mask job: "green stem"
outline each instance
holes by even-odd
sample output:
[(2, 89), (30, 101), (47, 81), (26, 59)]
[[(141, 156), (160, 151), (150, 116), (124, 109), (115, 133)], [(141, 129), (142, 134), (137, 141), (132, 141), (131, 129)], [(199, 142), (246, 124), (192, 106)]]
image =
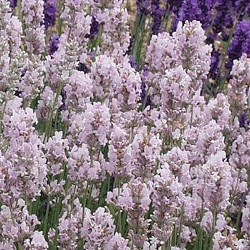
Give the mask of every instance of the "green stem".
[(49, 212), (50, 200), (49, 196), (47, 202), (47, 203), (45, 216), (43, 224), (43, 234), (46, 235), (47, 235), (48, 224)]
[(122, 222), (121, 215), (121, 211), (119, 208), (118, 212), (117, 221), (117, 231), (122, 234)]
[(23, 248), (21, 244), (22, 243), (18, 243), (17, 248), (18, 250), (22, 250)]
[(0, 134), (2, 134), (3, 130), (3, 125), (2, 121), (3, 121), (4, 114), (6, 107), (6, 102), (4, 102), (3, 109), (3, 110), (0, 114)]
[(190, 129), (192, 127), (193, 121), (193, 104), (191, 104), (191, 114), (190, 125)]
[(236, 184), (233, 190), (231, 198), (231, 202), (230, 206), (228, 210), (230, 212), (231, 209), (233, 205), (236, 195), (236, 193), (238, 186), (240, 178), (240, 175), (241, 169), (239, 169), (238, 176), (237, 177)]
[(85, 208), (87, 204), (87, 200), (88, 192), (89, 184), (87, 181), (87, 185), (86, 188), (84, 192), (83, 205), (82, 203), (83, 207), (83, 213), (84, 215)]
[[(117, 231), (120, 233), (122, 233), (122, 222), (121, 215), (121, 211), (119, 208), (117, 216)], [(121, 187), (121, 181), (117, 178), (115, 178), (114, 187), (117, 187), (118, 189), (118, 196), (120, 195)]]
[(20, 22), (22, 22), (22, 11), (21, 4), (21, 0), (17, 0), (16, 14)]
[(63, 84), (61, 83), (60, 83), (57, 89), (57, 91), (55, 99), (52, 106), (50, 110), (49, 119), (46, 121), (45, 132), (43, 143), (44, 143), (49, 139), (52, 134), (53, 115), (54, 113), (57, 102), (63, 88)]
[(59, 5), (58, 3), (59, 7), (58, 15), (59, 19), (58, 17), (57, 27), (58, 35), (60, 36), (62, 34), (63, 22), (64, 21), (60, 18), (62, 11), (63, 13), (64, 5), (64, 1), (59, 0)]
[(182, 225), (184, 217), (184, 205), (182, 205), (181, 209), (180, 218), (180, 222), (179, 231), (177, 237), (177, 246), (180, 246), (181, 240)]
[(166, 243), (165, 243), (161, 246), (161, 250), (166, 250)]
[[(197, 238), (195, 244), (195, 248), (193, 249), (203, 249), (203, 231), (200, 225), (200, 223), (197, 230), (198, 231), (197, 234)], [(204, 213), (204, 201), (202, 198), (202, 205), (200, 215), (200, 221), (202, 220)]]
[(107, 195), (108, 190), (109, 192), (110, 182), (110, 176), (108, 175), (102, 185), (101, 190), (99, 196), (98, 202), (98, 206), (104, 206), (105, 203), (105, 199)]
[(237, 214), (236, 225), (236, 229), (238, 233), (241, 233), (240, 222), (241, 221), (242, 209), (244, 207), (244, 203), (246, 198), (246, 194), (245, 193), (241, 200), (240, 207)]
[(137, 15), (135, 28), (134, 35), (134, 39), (132, 49), (133, 47), (133, 54), (135, 58), (136, 64), (139, 65), (141, 56), (141, 53), (145, 36), (145, 27), (146, 15), (142, 14), (138, 15)]

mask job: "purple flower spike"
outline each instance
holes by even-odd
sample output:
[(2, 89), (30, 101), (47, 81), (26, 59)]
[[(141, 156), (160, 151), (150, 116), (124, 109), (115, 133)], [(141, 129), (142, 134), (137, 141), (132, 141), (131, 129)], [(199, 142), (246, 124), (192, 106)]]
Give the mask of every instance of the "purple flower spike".
[(11, 9), (12, 8), (15, 8), (17, 5), (17, 0), (9, 0), (10, 4)]
[(153, 19), (152, 34), (158, 34), (160, 32), (161, 26), (162, 17), (164, 14), (164, 9), (163, 11), (160, 7), (160, 0), (152, 0), (151, 5), (151, 10)]
[(220, 71), (220, 63), (221, 63), (220, 59), (221, 53), (218, 51), (214, 49), (211, 54), (211, 62), (210, 67), (209, 78), (216, 79), (214, 78), (219, 77)]
[(55, 0), (45, 0), (44, 3), (44, 16), (45, 14), (44, 20), (44, 24), (46, 29), (55, 25), (56, 19), (56, 13), (57, 9), (56, 2)]
[(57, 34), (53, 34), (51, 37), (49, 45), (49, 53), (50, 55), (54, 54), (57, 50), (58, 48), (60, 43), (60, 39), (58, 35)]
[(129, 62), (131, 66), (131, 67), (136, 68), (137, 66), (135, 59), (136, 58), (132, 55), (131, 54), (129, 58)]
[(100, 28), (100, 24), (97, 22), (95, 17), (92, 17), (92, 20), (90, 29), (90, 33), (89, 38), (91, 39), (95, 38), (98, 34)]
[(246, 129), (249, 125), (250, 124), (250, 120), (248, 118), (246, 114), (242, 114), (239, 119), (240, 127), (242, 127)]
[(243, 53), (246, 53), (249, 58), (250, 54), (250, 20), (244, 20), (240, 22), (239, 22), (234, 33), (234, 35), (229, 47), (228, 52), (229, 61), (228, 62), (226, 66), (229, 69), (231, 69), (233, 64), (233, 60), (238, 59), (240, 58)]

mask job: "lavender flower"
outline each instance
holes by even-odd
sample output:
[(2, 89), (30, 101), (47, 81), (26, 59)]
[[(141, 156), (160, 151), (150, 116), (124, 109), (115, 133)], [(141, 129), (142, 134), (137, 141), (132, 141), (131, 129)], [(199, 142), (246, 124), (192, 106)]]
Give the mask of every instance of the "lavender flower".
[[(36, 112), (37, 118), (41, 120), (45, 120), (49, 119), (49, 112), (51, 108), (51, 106), (54, 102), (54, 106), (56, 110), (60, 108), (62, 105), (62, 99), (61, 95), (56, 101), (56, 93), (52, 90), (50, 86), (46, 86), (43, 91), (40, 95), (40, 99), (38, 102), (38, 104)], [(56, 111), (54, 111), (53, 114), (53, 119), (56, 115)]]
[(35, 0), (33, 1), (22, 1), (21, 4), (22, 12), (23, 24), (25, 28), (24, 30), (25, 36), (25, 41), (26, 51), (30, 53), (36, 54), (40, 54), (44, 51), (45, 47), (45, 33), (44, 26), (42, 25), (44, 18), (44, 2), (41, 0)]
[(249, 167), (250, 162), (250, 158), (248, 157), (250, 153), (249, 143), (250, 137), (250, 131), (249, 130), (245, 132), (244, 132), (237, 137), (232, 144), (232, 149), (229, 161), (230, 165), (238, 169), (244, 169), (242, 168), (248, 169)]
[(239, 119), (239, 121), (240, 127), (247, 128), (248, 125), (249, 127), (250, 121), (247, 116), (246, 114), (242, 114)]
[(9, 0), (10, 6), (11, 8), (15, 8), (17, 5), (17, 0)]
[(129, 147), (128, 148), (129, 142), (129, 134), (123, 129), (116, 125), (111, 132), (109, 143), (109, 147), (108, 156), (109, 160), (108, 169), (109, 173), (114, 175), (115, 177), (120, 179), (121, 180), (125, 178), (131, 174), (131, 162), (132, 156)]
[(238, 59), (240, 58), (243, 53), (246, 53), (249, 58), (250, 54), (250, 20), (244, 20), (240, 22), (239, 22), (234, 33), (234, 35), (227, 52), (229, 58), (227, 63), (226, 66), (229, 69), (231, 69), (233, 64), (233, 60)]
[[(62, 100), (66, 105), (69, 109), (77, 110), (84, 109), (87, 101), (89, 97), (92, 97), (92, 82), (88, 74), (83, 73), (85, 72), (75, 70), (71, 72), (73, 73), (72, 74), (64, 88), (65, 92), (65, 96), (62, 95)], [(64, 98), (67, 96), (67, 99)]]
[(107, 203), (113, 204), (114, 206), (127, 212), (127, 221), (130, 227), (130, 232), (129, 234), (134, 245), (139, 249), (143, 246), (143, 242), (147, 239), (147, 228), (149, 224), (149, 220), (144, 218), (149, 209), (150, 201), (151, 203), (150, 197), (151, 191), (146, 184), (140, 181), (137, 177), (136, 179), (132, 179), (129, 183), (125, 183), (120, 189), (116, 188), (112, 192), (108, 192), (107, 197)]
[(221, 53), (218, 51), (214, 49), (211, 54), (211, 60), (210, 69), (209, 76), (214, 79), (220, 72), (219, 73), (220, 65), (220, 59)]
[(100, 45), (101, 52), (102, 50), (104, 55), (111, 55), (115, 57), (116, 61), (122, 61), (123, 56), (129, 48), (130, 41), (129, 26), (129, 18), (127, 10), (125, 6), (125, 1), (108, 1), (109, 3), (104, 4), (105, 8), (98, 7), (93, 9), (93, 13), (95, 13), (95, 17), (98, 23), (101, 23), (103, 28), (102, 37), (102, 42)]
[(57, 34), (53, 34), (50, 39), (49, 46), (49, 55), (50, 55), (54, 54), (57, 50), (59, 46), (60, 42), (60, 39), (58, 35)]
[(153, 20), (152, 30), (152, 34), (156, 34), (160, 31), (161, 25), (162, 17), (164, 13), (164, 10), (161, 9), (160, 4), (160, 0), (152, 0), (151, 3), (151, 9)]
[(245, 15), (249, 15), (250, 11), (250, 2), (246, 0), (218, 0), (214, 0), (213, 7), (215, 11), (216, 15), (213, 22), (212, 27), (213, 33), (219, 34), (217, 33), (222, 32), (221, 36), (224, 41), (227, 41), (230, 35), (230, 31), (233, 26), (235, 21), (237, 20), (239, 21), (243, 20), (243, 19)]
[(137, 65), (135, 59), (136, 58), (132, 55), (130, 55), (129, 58), (129, 62), (131, 66), (131, 67), (136, 69)]
[(99, 207), (92, 215), (89, 209), (86, 209), (86, 214), (84, 218), (82, 231), (81, 232), (81, 236), (86, 239), (87, 243), (86, 241), (85, 249), (109, 249), (104, 245), (108, 242), (112, 240), (112, 237), (115, 233), (115, 227), (113, 219), (108, 210), (107, 213), (103, 207)]
[(249, 71), (250, 67), (250, 58), (247, 58), (247, 54), (243, 53), (243, 54), (239, 60), (234, 60), (232, 69), (230, 73), (231, 79), (229, 80), (228, 89), (228, 96), (231, 107), (233, 109), (240, 113), (245, 113), (248, 108), (249, 110), (248, 97), (248, 84), (250, 79), (250, 75)]
[(177, 27), (178, 20), (179, 21), (187, 21), (185, 20), (191, 21), (196, 20), (201, 22), (204, 29), (208, 28), (209, 25), (212, 19), (212, 1), (206, 1), (190, 0), (187, 0), (183, 1), (179, 1), (175, 7), (174, 7), (172, 2), (170, 6), (170, 7), (175, 15), (174, 16), (174, 21), (172, 27), (173, 32)]
[(247, 0), (236, 0), (235, 2), (234, 0), (234, 5), (236, 10), (239, 12), (242, 17), (247, 16), (249, 16), (250, 14), (250, 2)]
[(187, 0), (183, 1), (182, 5), (179, 11), (178, 16), (180, 20), (186, 20), (191, 21), (197, 19), (197, 16), (199, 20), (199, 18), (202, 13), (201, 9), (199, 8), (198, 1), (196, 0)]
[(100, 24), (96, 19), (93, 15), (91, 24), (90, 29), (90, 34), (86, 35), (88, 36), (86, 37), (92, 39), (96, 37), (98, 33), (100, 28)]
[[(77, 249), (77, 241), (79, 241), (80, 236), (81, 232), (83, 229), (83, 218), (84, 214), (82, 206), (77, 197), (72, 203), (70, 209), (70, 213), (65, 211), (59, 220), (58, 229), (58, 240), (57, 238), (58, 246), (59, 248), (64, 250), (69, 249)], [(54, 237), (55, 233), (53, 229), (51, 229), (49, 235), (50, 233), (50, 237)], [(67, 204), (68, 200), (66, 198), (63, 204)]]
[(56, 2), (55, 0), (45, 0), (44, 3), (44, 24), (46, 29), (55, 25), (56, 19), (56, 13), (57, 9)]
[(183, 1), (167, 1), (167, 11), (169, 10), (173, 12), (174, 14), (172, 26), (172, 32), (176, 29), (178, 21), (182, 21), (189, 20), (189, 21), (196, 20), (201, 22), (203, 28), (209, 31), (208, 35), (211, 41), (214, 41), (218, 33), (222, 32), (222, 36), (225, 41), (229, 38), (230, 30), (233, 26), (235, 20), (243, 20), (244, 16), (249, 15), (250, 11), (250, 5), (249, 1), (241, 0), (235, 1), (229, 0), (185, 0)]
[(231, 28), (233, 25), (233, 20), (230, 9), (232, 9), (232, 1), (223, 0), (219, 0), (215, 2), (214, 7), (214, 8), (216, 12), (217, 13), (213, 23), (213, 30), (215, 33), (219, 33), (220, 32), (224, 29), (227, 28)]
[[(22, 0), (15, 8), (16, 0), (0, 0), (0, 227), (0, 249), (25, 249), (44, 250), (52, 248), (65, 250), (84, 249), (124, 250), (139, 249), (147, 250), (168, 248), (172, 250), (198, 248), (205, 240), (198, 231), (203, 230), (207, 246), (214, 249), (250, 249), (250, 196), (245, 191), (250, 185), (249, 171), (250, 159), (249, 100), (250, 64), (250, 21), (247, 16), (250, 11), (250, 0), (137, 0), (136, 24), (132, 35), (134, 40), (129, 49), (131, 18), (126, 8), (126, 0), (65, 0), (61, 15), (57, 14), (57, 0)], [(201, 93), (203, 83), (213, 83), (225, 75), (219, 71), (225, 68), (224, 56), (228, 56), (233, 65), (227, 87), (214, 98), (206, 98)], [(64, 23), (59, 36), (52, 31), (57, 19)], [(170, 33), (161, 31), (164, 25), (170, 30), (172, 23), (176, 30)], [(236, 224), (233, 217), (236, 209), (239, 215)], [(227, 40), (232, 33), (232, 41)], [(150, 38), (150, 44), (145, 43)]]

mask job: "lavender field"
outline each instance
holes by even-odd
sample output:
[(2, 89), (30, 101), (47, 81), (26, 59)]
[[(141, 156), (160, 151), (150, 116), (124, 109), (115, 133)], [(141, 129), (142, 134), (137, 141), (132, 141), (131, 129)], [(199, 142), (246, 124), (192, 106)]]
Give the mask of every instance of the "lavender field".
[(0, 250), (217, 250), (250, 250), (250, 0), (44, 0), (0, 0)]

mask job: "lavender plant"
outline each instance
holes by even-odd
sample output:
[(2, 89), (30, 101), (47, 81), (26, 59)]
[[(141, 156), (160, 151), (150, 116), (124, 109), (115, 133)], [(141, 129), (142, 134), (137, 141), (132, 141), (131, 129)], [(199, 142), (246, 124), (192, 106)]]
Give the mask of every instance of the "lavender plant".
[(132, 1), (135, 12), (129, 9), (129, 2), (120, 0), (67, 0), (61, 1), (22, 0), (14, 1), (0, 0), (0, 212), (0, 249), (26, 250), (64, 249), (143, 250), (250, 249), (250, 157), (250, 109), (249, 86), (250, 82), (249, 5), (247, 1), (188, 1)]

